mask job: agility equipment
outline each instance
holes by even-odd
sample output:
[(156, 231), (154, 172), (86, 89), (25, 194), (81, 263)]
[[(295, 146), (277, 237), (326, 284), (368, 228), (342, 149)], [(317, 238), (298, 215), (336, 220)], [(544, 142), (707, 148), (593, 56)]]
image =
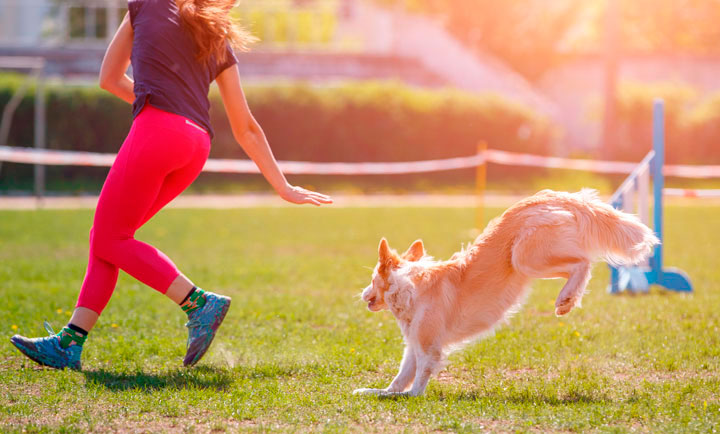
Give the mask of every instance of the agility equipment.
[(637, 166), (610, 199), (611, 205), (617, 209), (637, 214), (648, 227), (650, 222), (649, 185), (651, 176), (653, 191), (653, 211), (654, 231), (662, 243), (655, 247), (653, 255), (645, 265), (611, 267), (611, 281), (607, 291), (615, 295), (624, 291), (635, 292), (648, 292), (651, 285), (658, 285), (672, 291), (691, 292), (692, 286), (686, 273), (678, 268), (663, 268), (663, 216), (664, 173), (669, 171), (664, 166), (665, 132), (664, 105), (663, 100), (655, 100), (653, 108), (653, 148)]

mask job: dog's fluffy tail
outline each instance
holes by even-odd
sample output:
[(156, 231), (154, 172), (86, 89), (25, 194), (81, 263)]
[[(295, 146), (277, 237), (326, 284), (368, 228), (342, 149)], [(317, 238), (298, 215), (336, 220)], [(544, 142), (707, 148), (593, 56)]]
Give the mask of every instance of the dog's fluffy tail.
[(584, 191), (582, 193), (590, 211), (586, 216), (586, 241), (588, 249), (613, 265), (636, 264), (646, 259), (652, 252), (654, 247), (661, 243), (653, 231), (644, 224), (635, 216), (615, 209), (598, 198), (591, 192)]

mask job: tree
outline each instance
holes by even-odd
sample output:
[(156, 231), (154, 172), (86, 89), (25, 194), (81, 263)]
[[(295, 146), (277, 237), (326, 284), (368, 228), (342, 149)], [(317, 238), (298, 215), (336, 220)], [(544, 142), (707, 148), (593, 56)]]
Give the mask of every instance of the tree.
[[(437, 16), (455, 36), (473, 49), (493, 54), (507, 63), (530, 80), (535, 80), (564, 59), (578, 54), (599, 53), (603, 46), (607, 0), (375, 0), (386, 5), (400, 5), (409, 10)], [(623, 52), (642, 53), (667, 53), (720, 54), (720, 0), (618, 0), (621, 13), (621, 48)]]

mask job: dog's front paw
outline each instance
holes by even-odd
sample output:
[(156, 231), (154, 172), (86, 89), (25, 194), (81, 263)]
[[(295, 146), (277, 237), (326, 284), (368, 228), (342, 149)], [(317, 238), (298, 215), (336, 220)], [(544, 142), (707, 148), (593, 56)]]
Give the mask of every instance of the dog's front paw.
[(353, 391), (353, 395), (374, 395), (379, 396), (385, 393), (387, 393), (387, 390), (385, 389), (362, 388), (361, 389), (357, 389)]

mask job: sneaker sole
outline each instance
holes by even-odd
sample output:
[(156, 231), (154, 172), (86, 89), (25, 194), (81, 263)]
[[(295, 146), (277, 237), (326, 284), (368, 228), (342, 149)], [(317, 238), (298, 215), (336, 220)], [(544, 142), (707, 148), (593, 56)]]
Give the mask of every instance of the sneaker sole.
[(228, 299), (228, 302), (224, 306), (215, 322), (211, 327), (213, 333), (207, 345), (199, 352), (194, 356), (193, 360), (189, 362), (183, 361), (183, 365), (188, 368), (193, 366), (199, 362), (210, 347), (216, 335), (217, 330), (223, 322), (231, 304), (231, 299)]
[(81, 370), (81, 368), (74, 368), (70, 366), (65, 366), (53, 365), (39, 359), (31, 354), (28, 349), (25, 348), (20, 341), (16, 341), (13, 336), (11, 339), (11, 343), (25, 356), (31, 360), (42, 366), (49, 367), (55, 369), (62, 370), (68, 368), (75, 370)]

